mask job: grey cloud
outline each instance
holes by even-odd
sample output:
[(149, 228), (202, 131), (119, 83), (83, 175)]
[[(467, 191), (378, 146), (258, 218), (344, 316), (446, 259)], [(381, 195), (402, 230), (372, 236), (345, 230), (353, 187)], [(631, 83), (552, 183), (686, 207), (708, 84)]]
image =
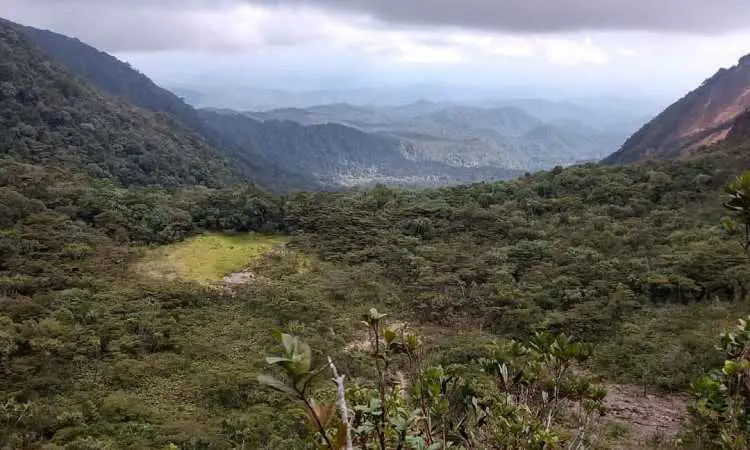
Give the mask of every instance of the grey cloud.
[[(242, 49), (242, 43), (234, 41), (222, 29), (222, 24), (200, 19), (202, 14), (219, 13), (239, 4), (241, 0), (12, 0), (0, 0), (0, 16), (27, 25), (51, 30), (78, 38), (99, 48), (112, 52), (169, 50), (201, 50), (227, 52)], [(280, 40), (279, 36), (269, 36), (273, 40)]]
[(251, 0), (252, 3), (279, 6), (307, 5), (328, 8), (335, 11), (348, 11), (368, 14), (383, 20), (409, 24), (454, 26), (510, 32), (552, 32), (608, 30), (629, 30), (713, 33), (730, 31), (750, 27), (750, 1), (745, 0), (478, 0)]
[[(77, 37), (93, 45), (111, 52), (169, 50), (241, 51), (253, 43), (238, 42), (223, 29), (220, 14), (243, 2), (270, 7), (290, 7), (305, 6), (340, 13), (364, 14), (378, 19), (371, 27), (388, 27), (394, 24), (410, 26), (451, 26), (517, 33), (545, 33), (590, 30), (642, 30), (666, 32), (718, 33), (750, 28), (750, 0), (333, 0), (0, 0), (0, 16), (26, 24), (49, 29)], [(288, 45), (315, 40), (318, 36), (315, 30), (303, 23), (282, 20), (261, 26), (258, 32), (263, 45)]]

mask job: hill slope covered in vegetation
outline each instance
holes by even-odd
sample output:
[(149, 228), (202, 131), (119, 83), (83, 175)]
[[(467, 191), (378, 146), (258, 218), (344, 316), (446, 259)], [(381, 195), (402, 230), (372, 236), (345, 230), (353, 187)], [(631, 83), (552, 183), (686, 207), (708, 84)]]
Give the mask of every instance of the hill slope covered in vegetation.
[[(749, 312), (748, 245), (741, 226), (750, 224), (750, 181), (733, 181), (750, 163), (750, 137), (744, 115), (728, 138), (705, 153), (686, 160), (649, 162), (623, 167), (588, 165), (531, 174), (518, 180), (423, 190), (388, 188), (271, 196), (249, 186), (207, 188), (213, 175), (218, 186), (224, 166), (208, 173), (201, 144), (187, 147), (178, 124), (102, 95), (48, 61), (10, 30), (2, 29), (0, 69), (4, 128), (0, 180), (0, 448), (39, 449), (143, 448), (300, 450), (313, 447), (333, 448), (342, 431), (328, 357), (346, 378), (345, 400), (352, 406), (352, 439), (390, 449), (452, 443), (469, 448), (746, 448), (747, 355), (742, 350), (750, 335), (745, 324), (723, 339), (728, 355), (714, 349), (721, 330)], [(607, 388), (616, 393), (698, 392), (693, 418), (678, 436), (644, 435), (637, 419), (626, 420), (604, 407)], [(143, 142), (145, 153), (122, 153), (109, 146), (119, 138)], [(722, 228), (721, 217), (729, 214), (739, 223)], [(629, 397), (630, 406), (648, 397)], [(188, 153), (164, 154), (178, 148)]]
[(152, 185), (169, 186), (195, 184), (222, 186), (239, 180), (222, 157), (199, 137), (167, 115), (150, 113), (101, 93), (48, 59), (12, 28), (0, 23), (0, 110), (3, 126), (0, 142), (2, 153), (26, 162), (82, 168), (97, 177), (110, 179), (125, 185)]
[(246, 112), (248, 116), (262, 120), (288, 120), (308, 125), (335, 123), (342, 124), (370, 132), (380, 133), (397, 138), (413, 148), (413, 157), (421, 162), (441, 163), (460, 168), (502, 168), (520, 171), (532, 171), (599, 159), (620, 146), (632, 129), (606, 126), (596, 127), (571, 119), (542, 121), (515, 107), (486, 108), (428, 102), (424, 101), (401, 107), (365, 107), (343, 104), (321, 105), (308, 108), (287, 108), (262, 112)]
[(518, 170), (489, 167), (472, 170), (462, 167), (455, 167), (437, 162), (415, 163), (410, 144), (399, 139), (361, 131), (347, 126), (300, 126), (290, 123), (263, 123), (229, 114), (219, 114), (208, 111), (197, 111), (170, 92), (158, 86), (147, 77), (114, 57), (72, 38), (48, 31), (23, 26), (5, 21), (7, 25), (17, 30), (74, 73), (106, 92), (145, 109), (168, 114), (201, 136), (230, 160), (235, 168), (246, 177), (269, 189), (283, 191), (306, 189), (337, 188), (354, 184), (370, 184), (378, 182), (415, 185), (442, 185), (460, 182), (506, 178), (519, 174)]
[[(160, 448), (173, 443), (180, 448), (234, 448), (242, 442), (249, 448), (306, 449), (307, 427), (285, 395), (262, 388), (254, 377), (266, 370), (260, 354), (276, 352), (270, 331), (274, 327), (299, 336), (314, 347), (316, 364), (330, 354), (351, 383), (368, 381), (368, 355), (352, 346), (362, 338), (356, 318), (373, 306), (390, 313), (426, 338), (428, 361), (462, 375), (477, 398), (493, 395), (496, 378), (485, 378), (482, 360), (499, 357), (492, 343), (504, 338), (531, 339), (536, 331), (561, 332), (597, 345), (583, 368), (603, 381), (641, 385), (645, 389), (687, 390), (696, 376), (721, 360), (712, 345), (720, 329), (750, 311), (743, 299), (747, 294), (747, 259), (738, 243), (719, 227), (723, 186), (748, 164), (747, 140), (740, 139), (701, 159), (626, 167), (586, 166), (540, 173), (515, 181), (419, 191), (384, 188), (344, 193), (305, 193), (282, 199), (260, 196), (254, 191), (184, 188), (171, 192), (121, 188), (59, 169), (5, 162), (0, 175), (4, 223), (0, 236), (0, 318), (3, 322), (2, 370), (6, 380), (0, 396), (19, 416), (0, 436), (12, 448), (35, 448), (41, 445)], [(291, 236), (286, 248), (248, 262), (246, 284), (225, 286), (151, 276), (142, 271), (143, 245), (174, 242), (203, 230), (230, 232), (265, 231)], [(486, 442), (520, 435), (501, 431), (502, 408), (496, 403)], [(605, 449), (618, 439), (598, 430), (587, 437)], [(618, 426), (617, 436), (635, 440), (629, 448), (644, 448), (647, 444)], [(567, 440), (564, 425), (553, 432)]]

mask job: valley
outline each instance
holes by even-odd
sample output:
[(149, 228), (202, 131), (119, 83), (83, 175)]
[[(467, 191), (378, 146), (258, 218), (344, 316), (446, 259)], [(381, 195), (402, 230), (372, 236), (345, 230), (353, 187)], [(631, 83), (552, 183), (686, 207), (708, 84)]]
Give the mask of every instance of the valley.
[(413, 187), (436, 186), (513, 178), (526, 172), (599, 160), (613, 152), (641, 125), (650, 111), (646, 105), (628, 108), (589, 106), (535, 99), (498, 99), (481, 104), (420, 101), (398, 106), (359, 106), (342, 103), (254, 112), (240, 112), (218, 108), (195, 109), (174, 94), (160, 87), (125, 63), (78, 40), (47, 31), (5, 22), (22, 33), (72, 72), (105, 92), (152, 112), (169, 114), (193, 133), (221, 152), (232, 164), (236, 172), (273, 191), (336, 189), (355, 186), (370, 186), (380, 183)]
[[(409, 144), (402, 152), (415, 161), (427, 161), (472, 168), (493, 167), (522, 171), (548, 169), (558, 165), (565, 166), (588, 161), (598, 161), (613, 152), (640, 125), (635, 117), (624, 114), (620, 120), (622, 124), (604, 124), (593, 119), (597, 113), (575, 105), (536, 102), (536, 110), (546, 108), (546, 122), (523, 110), (524, 102), (518, 102), (521, 107), (482, 108), (447, 103), (443, 104), (426, 101), (420, 101), (412, 104), (396, 107), (357, 107), (346, 104), (319, 105), (304, 109), (282, 109), (263, 112), (246, 112), (245, 115), (259, 120), (290, 121), (306, 125), (317, 125), (339, 123), (373, 133), (386, 134)], [(618, 120), (613, 112), (598, 113)]]
[[(750, 115), (733, 102), (700, 111), (701, 124), (722, 126), (722, 136), (692, 150), (671, 151), (680, 100), (615, 151), (641, 118), (573, 104), (515, 99), (474, 105), (425, 101), (398, 106), (337, 103), (252, 112), (193, 107), (122, 62), (75, 39), (2, 21), (0, 36), (0, 449), (44, 450), (133, 449), (205, 450), (402, 449), (748, 449), (748, 361), (750, 294)], [(729, 92), (743, 78), (717, 75), (710, 84), (713, 92)], [(644, 135), (667, 140), (636, 145)]]

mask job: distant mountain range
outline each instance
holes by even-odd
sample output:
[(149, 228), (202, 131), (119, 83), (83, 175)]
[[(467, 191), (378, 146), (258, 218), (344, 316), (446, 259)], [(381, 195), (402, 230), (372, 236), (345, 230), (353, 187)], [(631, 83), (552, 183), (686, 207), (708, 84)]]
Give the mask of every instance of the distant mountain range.
[[(611, 118), (609, 123), (601, 119), (601, 115), (575, 105), (564, 105), (546, 102), (554, 107), (545, 112), (541, 101), (515, 101), (516, 105), (485, 108), (447, 103), (437, 103), (422, 100), (408, 105), (395, 107), (369, 107), (340, 104), (319, 105), (306, 108), (285, 108), (262, 112), (245, 112), (245, 116), (264, 121), (291, 121), (306, 125), (337, 123), (357, 128), (365, 132), (382, 134), (399, 139), (408, 144), (409, 156), (416, 161), (438, 162), (457, 167), (498, 167), (522, 171), (530, 171), (600, 159), (614, 151), (642, 122), (632, 117)], [(523, 105), (533, 105), (546, 119), (541, 119), (526, 111)]]
[(730, 135), (738, 117), (750, 108), (750, 54), (739, 60), (738, 64), (728, 69), (721, 69), (713, 76), (706, 80), (697, 88), (670, 106), (638, 131), (615, 153), (603, 161), (609, 164), (617, 164), (628, 163), (651, 159), (666, 159), (689, 156), (725, 139)]
[(625, 96), (601, 96), (560, 98), (552, 98), (544, 92), (528, 88), (486, 88), (452, 84), (424, 83), (396, 84), (355, 88), (343, 87), (333, 89), (305, 90), (260, 88), (250, 83), (245, 84), (233, 77), (225, 83), (222, 78), (203, 78), (178, 85), (164, 85), (170, 90), (190, 104), (198, 108), (214, 107), (245, 111), (264, 111), (287, 108), (308, 108), (313, 106), (344, 103), (352, 105), (380, 108), (401, 106), (425, 100), (440, 103), (452, 103), (484, 108), (494, 108), (506, 106), (517, 106), (547, 122), (551, 114), (556, 117), (606, 112), (616, 116), (638, 117), (651, 117), (669, 103), (669, 99), (636, 97), (629, 93)]
[[(160, 87), (125, 63), (78, 40), (55, 33), (3, 21), (3, 25), (18, 31), (71, 72), (102, 91), (130, 104), (159, 115), (153, 124), (170, 122), (185, 131), (174, 134), (191, 142), (190, 147), (206, 153), (207, 166), (224, 164), (236, 176), (275, 191), (335, 189), (354, 185), (380, 183), (435, 186), (515, 177), (525, 172), (600, 159), (615, 150), (643, 120), (628, 107), (606, 107), (532, 99), (488, 100), (481, 105), (423, 101), (395, 106), (381, 99), (382, 106), (363, 106), (344, 103), (333, 103), (303, 108), (287, 108), (256, 112), (238, 112), (221, 109), (196, 109), (178, 96)], [(230, 179), (228, 174), (220, 180), (201, 180), (203, 184), (223, 184)], [(184, 157), (193, 162), (191, 150), (186, 150)], [(169, 147), (161, 146), (158, 151), (172, 152)]]
[(205, 139), (207, 145), (215, 148), (228, 159), (235, 170), (264, 187), (277, 191), (327, 189), (333, 189), (360, 184), (385, 183), (415, 185), (441, 185), (515, 177), (523, 172), (505, 167), (462, 167), (431, 160), (428, 165), (413, 158), (414, 150), (409, 142), (384, 134), (367, 132), (345, 125), (302, 125), (290, 122), (285, 123), (260, 121), (247, 116), (196, 110), (179, 97), (160, 87), (125, 63), (78, 40), (55, 33), (24, 26), (5, 21), (4, 24), (20, 32), (71, 71), (105, 92), (150, 111), (168, 114)]

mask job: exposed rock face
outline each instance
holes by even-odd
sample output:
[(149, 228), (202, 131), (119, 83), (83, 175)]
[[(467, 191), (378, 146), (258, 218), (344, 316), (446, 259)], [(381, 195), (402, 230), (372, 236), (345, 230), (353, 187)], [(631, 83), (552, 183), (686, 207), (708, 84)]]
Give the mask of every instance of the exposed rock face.
[(726, 139), (735, 124), (735, 119), (750, 108), (750, 54), (740, 59), (737, 65), (729, 69), (721, 69), (712, 77), (703, 82), (701, 86), (691, 92), (668, 108), (631, 137), (619, 151), (605, 159), (604, 163), (616, 164), (627, 163), (651, 159), (663, 159), (676, 158), (689, 155), (707, 146)]
[(750, 138), (750, 108), (746, 112), (736, 118), (734, 124), (732, 128), (728, 134), (728, 139), (746, 139)]

